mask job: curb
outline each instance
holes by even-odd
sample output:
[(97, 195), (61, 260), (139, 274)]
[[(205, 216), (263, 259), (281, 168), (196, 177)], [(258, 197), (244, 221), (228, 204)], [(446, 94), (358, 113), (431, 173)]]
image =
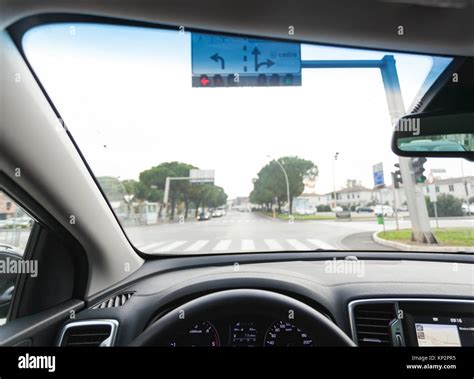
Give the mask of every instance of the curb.
[(457, 253), (461, 252), (474, 253), (474, 248), (466, 246), (432, 246), (422, 245), (408, 244), (384, 239), (378, 236), (379, 231), (373, 233), (372, 237), (373, 241), (379, 244), (384, 246), (393, 248), (404, 251), (420, 252), (425, 252), (427, 251), (432, 252)]

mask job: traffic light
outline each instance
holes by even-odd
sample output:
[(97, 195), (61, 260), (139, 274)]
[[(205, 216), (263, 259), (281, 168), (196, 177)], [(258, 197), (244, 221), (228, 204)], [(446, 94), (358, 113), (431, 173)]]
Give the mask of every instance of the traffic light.
[(259, 74), (257, 78), (257, 85), (260, 86), (266, 86), (267, 84), (267, 76), (264, 74)]
[(414, 172), (416, 183), (423, 183), (425, 182), (427, 178), (422, 174), (425, 170), (424, 166), (423, 168), (424, 163), (428, 160), (424, 157), (418, 157), (416, 158), (412, 158), (412, 164)]
[(214, 87), (222, 87), (224, 85), (224, 81), (221, 75), (217, 74), (216, 76), (215, 74), (213, 78), (214, 82)]
[(398, 163), (394, 165), (397, 169), (396, 171), (392, 172), (392, 180), (393, 182), (394, 188), (399, 188), (400, 186), (403, 182), (402, 178), (399, 164)]
[(201, 86), (205, 87), (209, 86), (210, 82), (209, 77), (206, 75), (201, 75), (199, 81), (201, 85)]

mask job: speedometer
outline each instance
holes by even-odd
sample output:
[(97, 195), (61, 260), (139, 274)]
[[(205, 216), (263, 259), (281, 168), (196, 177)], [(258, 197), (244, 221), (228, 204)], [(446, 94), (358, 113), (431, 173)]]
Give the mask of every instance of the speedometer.
[(279, 346), (313, 346), (313, 340), (308, 334), (289, 322), (279, 321), (273, 323), (267, 331), (264, 342), (264, 346), (274, 347)]

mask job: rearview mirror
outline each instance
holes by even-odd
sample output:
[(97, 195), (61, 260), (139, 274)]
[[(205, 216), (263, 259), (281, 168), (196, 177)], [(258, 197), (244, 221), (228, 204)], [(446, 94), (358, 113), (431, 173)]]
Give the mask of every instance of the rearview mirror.
[(395, 126), (392, 142), (392, 149), (394, 153), (400, 156), (417, 157), (415, 156), (432, 157), (461, 157), (471, 161), (474, 160), (474, 113), (441, 114), (439, 113), (420, 113), (406, 116), (401, 118)]

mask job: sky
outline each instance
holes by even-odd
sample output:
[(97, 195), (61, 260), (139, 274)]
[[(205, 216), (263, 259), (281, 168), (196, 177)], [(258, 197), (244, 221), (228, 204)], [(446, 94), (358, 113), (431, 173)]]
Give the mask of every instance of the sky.
[[(386, 182), (390, 183), (390, 173), (398, 159), (390, 150), (391, 120), (379, 69), (302, 69), (302, 87), (191, 88), (191, 33), (124, 26), (86, 24), (52, 24), (31, 29), (25, 36), (23, 42), (26, 55), (96, 176), (114, 176), (122, 179), (137, 179), (140, 172), (167, 161), (179, 161), (192, 164), (202, 169), (215, 169), (215, 184), (223, 187), (229, 197), (248, 196), (253, 187), (252, 180), (269, 159), (292, 155), (311, 160), (319, 167), (319, 173), (313, 192), (322, 193), (332, 192), (334, 180), (337, 188), (343, 187), (347, 179), (356, 179), (369, 188), (373, 187), (372, 166), (383, 161)], [(412, 103), (433, 65), (433, 57), (408, 54), (398, 54), (303, 44), (301, 48), (302, 60), (333, 59), (381, 59), (386, 53), (395, 55), (405, 108)], [(474, 175), (474, 164), (458, 159), (429, 159), (425, 167), (447, 169), (446, 176)], [(339, 159), (333, 162), (336, 151)]]

